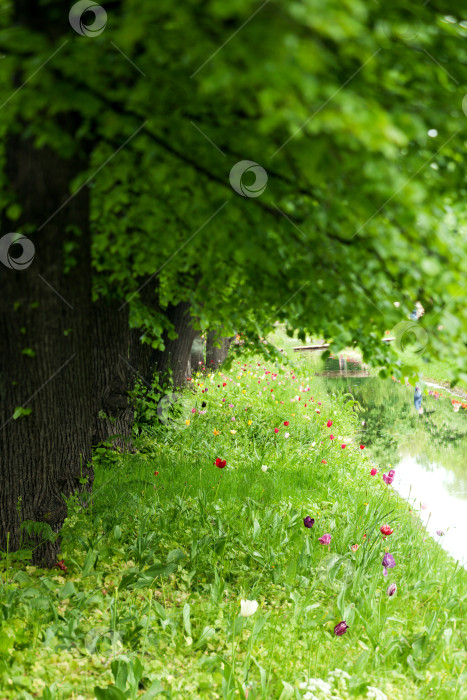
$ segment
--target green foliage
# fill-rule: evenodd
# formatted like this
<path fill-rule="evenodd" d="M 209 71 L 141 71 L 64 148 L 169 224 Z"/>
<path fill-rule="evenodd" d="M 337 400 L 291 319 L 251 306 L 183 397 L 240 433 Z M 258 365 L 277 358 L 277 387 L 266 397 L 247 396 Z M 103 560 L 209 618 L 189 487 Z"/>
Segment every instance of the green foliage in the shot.
<path fill-rule="evenodd" d="M 281 0 L 260 5 L 254 0 L 231 2 L 189 0 L 175 9 L 171 0 L 124 1 L 108 8 L 106 30 L 96 37 L 79 36 L 51 3 L 44 3 L 44 31 L 33 31 L 15 23 L 4 32 L 0 41 L 3 133 L 25 132 L 69 158 L 89 152 L 88 166 L 72 185 L 73 192 L 92 178 L 93 265 L 96 271 L 95 294 L 125 294 L 131 303 L 134 326 L 143 328 L 143 341 L 160 345 L 167 305 L 188 298 L 202 328 L 245 329 L 250 337 L 263 336 L 277 319 L 304 334 L 310 332 L 333 338 L 337 348 L 358 341 L 367 359 L 381 366 L 398 361 L 389 347 L 380 344 L 381 333 L 401 320 L 392 303 L 397 300 L 405 317 L 419 298 L 427 312 L 422 323 L 430 335 L 429 355 L 455 355 L 464 374 L 467 319 L 465 290 L 466 260 L 463 147 L 467 125 L 462 106 L 467 78 L 467 28 L 446 0 L 424 4 L 396 1 L 389 10 L 381 3 L 302 0 L 292 3 Z M 258 197 L 242 197 L 232 190 L 228 176 L 233 165 L 246 158 L 258 162 L 268 173 L 267 189 Z M 134 295 L 150 277 L 158 312 L 151 311 Z M 2 206 L 14 220 L 19 204 L 12 202 L 3 176 Z M 61 127 L 71 112 L 79 124 L 72 134 Z M 27 86 L 12 97 L 14 87 L 28 79 Z M 9 21 L 7 4 L 2 22 Z"/>
<path fill-rule="evenodd" d="M 263 364 L 258 358 L 250 364 L 235 364 L 232 373 L 197 374 L 185 408 L 191 424 L 177 429 L 148 424 L 135 442 L 135 452 L 97 466 L 92 509 L 70 501 L 61 552 L 69 571 L 45 571 L 9 561 L 9 580 L 0 584 L 0 684 L 4 698 L 28 698 L 44 683 L 44 697 L 61 698 L 78 691 L 84 698 L 189 697 L 248 697 L 304 697 L 307 691 L 324 698 L 317 682 L 327 684 L 339 698 L 365 697 L 374 686 L 394 700 L 418 697 L 430 688 L 443 700 L 465 693 L 461 630 L 462 608 L 465 604 L 465 572 L 429 537 L 406 503 L 381 481 L 368 476 L 373 459 L 358 448 L 360 417 L 342 392 L 327 392 L 322 379 L 310 377 L 306 361 L 292 370 Z M 382 522 L 392 523 L 390 549 L 398 562 L 388 578 L 398 586 L 397 595 L 388 598 L 380 561 L 387 546 L 378 530 Z M 258 600 L 259 608 L 252 618 L 240 618 L 240 599 Z M 327 419 L 333 420 L 332 431 L 346 435 L 347 448 L 329 444 Z M 334 637 L 333 626 L 344 618 L 351 627 L 343 637 Z M 331 547 L 323 547 L 317 540 L 325 532 L 332 533 Z M 316 518 L 311 531 L 302 526 L 306 514 Z M 206 414 L 192 413 L 191 406 L 199 410 L 201 397 L 206 403 Z M 214 467 L 216 456 L 227 460 L 224 470 Z M 404 394 L 404 388 L 391 383 L 391 388 Z M 388 461 L 379 453 L 381 470 Z"/>

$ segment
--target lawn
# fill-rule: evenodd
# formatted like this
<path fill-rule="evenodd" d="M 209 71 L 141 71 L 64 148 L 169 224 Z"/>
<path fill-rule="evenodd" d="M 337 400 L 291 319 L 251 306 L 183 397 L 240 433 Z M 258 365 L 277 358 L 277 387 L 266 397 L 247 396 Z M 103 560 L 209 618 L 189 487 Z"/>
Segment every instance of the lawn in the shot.
<path fill-rule="evenodd" d="M 158 698 L 338 699 L 352 698 L 460 700 L 467 692 L 463 622 L 467 574 L 425 532 L 416 512 L 381 477 L 391 469 L 387 463 L 373 464 L 367 449 L 358 441 L 359 414 L 352 402 L 326 393 L 304 357 L 297 367 L 267 364 L 253 357 L 224 372 L 195 374 L 176 415 L 154 420 L 150 404 L 139 404 L 139 431 L 130 454 L 120 455 L 102 447 L 95 455 L 96 475 L 92 505 L 72 498 L 63 532 L 61 569 L 41 570 L 4 553 L 0 581 L 0 698 L 19 700 Z M 386 553 L 393 555 L 395 564 L 384 576 L 382 562 Z"/>

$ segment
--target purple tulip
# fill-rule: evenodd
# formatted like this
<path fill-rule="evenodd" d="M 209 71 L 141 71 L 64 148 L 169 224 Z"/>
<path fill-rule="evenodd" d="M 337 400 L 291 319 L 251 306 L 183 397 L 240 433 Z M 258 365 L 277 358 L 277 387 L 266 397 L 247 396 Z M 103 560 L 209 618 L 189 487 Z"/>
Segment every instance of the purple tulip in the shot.
<path fill-rule="evenodd" d="M 318 541 L 323 545 L 329 545 L 331 541 L 331 535 L 329 534 L 325 534 L 321 537 L 320 537 Z"/>
<path fill-rule="evenodd" d="M 315 522 L 315 520 L 309 516 L 306 516 L 303 521 L 306 528 L 312 528 Z"/>
<path fill-rule="evenodd" d="M 441 537 L 445 535 L 445 532 L 441 530 L 437 530 L 436 533 L 437 535 Z"/>
<path fill-rule="evenodd" d="M 390 597 L 391 597 L 396 593 L 397 589 L 397 585 L 394 583 L 393 583 L 389 585 L 386 591 L 387 595 Z"/>
<path fill-rule="evenodd" d="M 349 627 L 345 621 L 342 621 L 336 625 L 334 629 L 334 634 L 337 636 L 342 636 L 346 632 Z"/>
<path fill-rule="evenodd" d="M 396 564 L 395 565 L 395 560 L 392 554 L 388 553 L 385 553 L 384 558 L 383 556 L 382 564 L 384 568 L 383 573 L 386 577 L 388 574 L 387 569 L 390 568 L 394 568 Z"/>

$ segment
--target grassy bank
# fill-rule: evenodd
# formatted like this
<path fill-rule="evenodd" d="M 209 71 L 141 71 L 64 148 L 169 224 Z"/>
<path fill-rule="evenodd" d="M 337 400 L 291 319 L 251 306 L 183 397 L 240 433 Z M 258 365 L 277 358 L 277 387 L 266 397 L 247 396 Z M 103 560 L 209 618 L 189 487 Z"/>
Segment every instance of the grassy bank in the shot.
<path fill-rule="evenodd" d="M 195 376 L 181 416 L 165 425 L 147 425 L 135 443 L 136 453 L 120 456 L 105 450 L 97 453 L 94 503 L 86 510 L 74 500 L 63 533 L 63 570 L 46 571 L 3 559 L 0 584 L 0 699 L 154 698 L 316 698 L 461 699 L 467 691 L 462 623 L 466 575 L 423 530 L 417 517 L 382 478 L 390 465 L 381 463 L 372 477 L 370 456 L 357 440 L 359 416 L 343 398 L 328 395 L 305 368 L 299 372 L 249 361 L 225 373 Z M 259 603 L 251 617 L 241 617 L 241 599 Z M 384 577 L 382 562 L 385 552 L 393 554 L 395 565 Z M 345 620 L 349 627 L 341 637 L 334 634 L 335 625 Z M 385 539 L 379 529 L 388 523 L 394 532 Z M 388 597 L 386 588 L 395 582 L 398 592 Z M 319 543 L 323 534 L 331 534 L 330 544 Z M 310 529 L 303 525 L 307 515 L 315 521 Z"/>

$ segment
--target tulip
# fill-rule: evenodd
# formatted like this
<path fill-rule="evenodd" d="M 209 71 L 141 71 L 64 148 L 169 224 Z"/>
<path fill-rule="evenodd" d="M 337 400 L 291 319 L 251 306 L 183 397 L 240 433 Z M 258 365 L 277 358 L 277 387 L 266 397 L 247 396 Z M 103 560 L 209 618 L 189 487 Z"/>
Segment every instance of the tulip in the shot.
<path fill-rule="evenodd" d="M 383 573 L 386 577 L 388 574 L 387 569 L 390 568 L 394 568 L 396 564 L 395 565 L 395 560 L 392 554 L 388 553 L 385 553 L 384 558 L 383 556 L 382 564 L 384 568 Z"/>
<path fill-rule="evenodd" d="M 360 445 L 360 449 L 362 450 L 366 447 L 364 445 Z"/>
<path fill-rule="evenodd" d="M 285 439 L 289 438 L 290 434 L 291 433 L 286 432 L 284 435 L 284 438 L 287 438 Z"/>
<path fill-rule="evenodd" d="M 241 599 L 241 610 L 240 615 L 243 617 L 249 617 L 253 615 L 257 610 L 259 605 L 257 601 L 245 600 Z"/>
<path fill-rule="evenodd" d="M 156 470 L 154 473 L 155 476 L 158 476 L 159 474 L 158 470 L 157 472 Z"/>
<path fill-rule="evenodd" d="M 219 468 L 224 468 L 226 465 L 226 460 L 223 460 L 219 458 L 216 458 L 214 465 Z"/>
<path fill-rule="evenodd" d="M 334 436 L 332 434 L 328 437 L 332 440 L 334 439 Z"/>
<path fill-rule="evenodd" d="M 372 468 L 370 472 L 371 475 L 373 476 L 377 474 L 378 472 L 379 471 L 375 468 Z"/>
<path fill-rule="evenodd" d="M 394 479 L 394 472 L 392 475 L 390 471 L 387 475 L 384 472 L 383 476 L 383 480 L 386 484 L 391 485 Z"/>
<path fill-rule="evenodd" d="M 351 546 L 351 548 L 352 552 L 356 552 L 358 550 L 359 546 L 358 544 L 355 544 Z"/>
<path fill-rule="evenodd" d="M 331 427 L 333 423 L 333 421 L 332 420 L 328 420 L 327 425 L 327 427 Z"/>
<path fill-rule="evenodd" d="M 268 470 L 268 466 L 266 465 L 262 465 L 261 469 L 264 473 L 265 472 Z"/>
<path fill-rule="evenodd" d="M 396 593 L 397 589 L 397 585 L 394 583 L 393 583 L 389 585 L 386 591 L 387 595 L 390 597 L 391 597 Z"/>
<path fill-rule="evenodd" d="M 345 443 L 344 445 L 343 443 L 341 446 L 342 449 L 345 449 L 346 447 Z"/>
<path fill-rule="evenodd" d="M 326 464 L 327 464 L 327 462 L 324 458 L 321 462 L 321 463 Z"/>
<path fill-rule="evenodd" d="M 330 534 L 325 534 L 321 537 L 320 537 L 318 541 L 323 545 L 329 545 L 332 539 Z"/>
<path fill-rule="evenodd" d="M 279 433 L 279 428 L 275 428 L 274 431 L 276 434 Z"/>
<path fill-rule="evenodd" d="M 315 522 L 315 520 L 309 516 L 306 516 L 303 521 L 306 528 L 312 528 Z"/>
<path fill-rule="evenodd" d="M 342 636 L 346 632 L 349 627 L 345 621 L 342 621 L 335 626 L 334 630 L 334 634 L 337 636 Z"/>
<path fill-rule="evenodd" d="M 289 425 L 289 421 L 284 421 L 284 426 L 288 427 L 287 426 Z"/>
<path fill-rule="evenodd" d="M 383 535 L 388 536 L 392 534 L 393 532 L 393 530 L 389 525 L 385 524 L 380 528 L 380 531 Z"/>
<path fill-rule="evenodd" d="M 441 537 L 445 535 L 444 531 L 440 530 L 438 530 L 437 529 L 436 534 Z"/>

